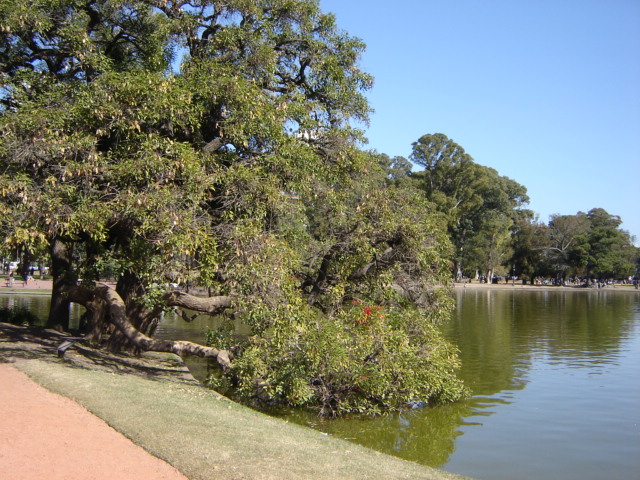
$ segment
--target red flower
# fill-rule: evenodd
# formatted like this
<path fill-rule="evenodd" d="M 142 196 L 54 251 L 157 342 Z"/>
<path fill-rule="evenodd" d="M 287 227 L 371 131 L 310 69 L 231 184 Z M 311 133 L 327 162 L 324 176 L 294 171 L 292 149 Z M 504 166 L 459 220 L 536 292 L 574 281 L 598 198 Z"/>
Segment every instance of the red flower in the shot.
<path fill-rule="evenodd" d="M 369 306 L 365 306 L 363 311 L 365 315 L 369 316 L 370 315 L 372 314 L 372 308 Z"/>

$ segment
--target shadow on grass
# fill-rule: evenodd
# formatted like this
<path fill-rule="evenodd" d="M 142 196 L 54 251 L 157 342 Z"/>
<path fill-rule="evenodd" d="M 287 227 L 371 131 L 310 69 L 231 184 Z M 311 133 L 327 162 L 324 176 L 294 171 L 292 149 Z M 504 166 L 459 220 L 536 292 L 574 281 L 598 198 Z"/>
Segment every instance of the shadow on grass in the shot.
<path fill-rule="evenodd" d="M 40 327 L 0 323 L 0 362 L 13 362 L 19 359 L 25 360 L 34 359 L 63 363 L 69 367 L 105 371 L 116 374 L 135 375 L 150 379 L 191 384 L 199 384 L 192 376 L 180 358 L 172 354 L 148 352 L 138 356 L 125 353 L 114 353 L 88 345 L 82 338 Z M 66 351 L 63 358 L 58 358 L 57 348 L 63 341 L 74 341 L 73 346 Z"/>

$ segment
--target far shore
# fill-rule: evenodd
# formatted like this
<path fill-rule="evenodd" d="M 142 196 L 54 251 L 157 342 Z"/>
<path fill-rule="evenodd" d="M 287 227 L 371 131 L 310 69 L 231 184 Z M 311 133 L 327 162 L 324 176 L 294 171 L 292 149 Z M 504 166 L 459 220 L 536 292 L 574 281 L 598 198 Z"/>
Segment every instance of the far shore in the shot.
<path fill-rule="evenodd" d="M 503 282 L 496 284 L 490 284 L 473 281 L 466 283 L 459 283 L 457 282 L 453 284 L 455 289 L 479 289 L 502 290 L 522 290 L 545 291 L 608 291 L 613 290 L 617 291 L 640 292 L 640 290 L 629 284 L 614 284 L 599 288 L 594 286 L 590 287 L 586 287 L 582 285 L 569 285 L 563 286 L 522 284 L 521 280 L 514 283 L 510 282 Z M 0 283 L 0 294 L 18 294 L 41 295 L 50 295 L 52 287 L 52 281 L 49 279 L 37 279 L 30 281 L 26 287 L 23 281 L 15 281 L 10 288 L 5 280 Z M 109 285 L 114 286 L 113 282 L 105 282 Z"/>
<path fill-rule="evenodd" d="M 520 290 L 543 291 L 617 291 L 640 292 L 640 290 L 629 284 L 617 284 L 609 285 L 599 288 L 594 286 L 588 287 L 581 285 L 567 285 L 563 286 L 545 285 L 536 285 L 524 284 L 520 281 L 494 284 L 481 283 L 472 281 L 471 283 L 454 283 L 455 289 L 479 289 L 502 290 Z"/>
<path fill-rule="evenodd" d="M 0 294 L 6 293 L 11 294 L 47 295 L 51 294 L 53 280 L 49 279 L 41 279 L 35 278 L 31 280 L 25 285 L 24 280 L 15 280 L 10 287 L 4 276 L 1 283 L 0 281 Z M 104 284 L 114 287 L 115 283 L 107 280 Z"/>

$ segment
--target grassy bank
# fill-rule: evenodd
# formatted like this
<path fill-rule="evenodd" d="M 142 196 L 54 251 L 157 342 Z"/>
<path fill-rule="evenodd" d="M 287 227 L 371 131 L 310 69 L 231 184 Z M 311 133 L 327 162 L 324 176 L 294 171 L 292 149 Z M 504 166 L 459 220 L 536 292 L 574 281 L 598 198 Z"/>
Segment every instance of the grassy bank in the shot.
<path fill-rule="evenodd" d="M 73 399 L 144 448 L 173 465 L 191 479 L 324 479 L 328 476 L 334 479 L 451 479 L 460 477 L 370 450 L 340 439 L 327 436 L 317 431 L 272 418 L 237 404 L 201 386 L 187 376 L 174 356 L 152 356 L 141 361 L 128 356 L 112 356 L 84 347 L 68 352 L 64 360 L 55 358 L 56 334 L 52 333 L 34 348 L 29 348 L 27 330 L 5 326 L 0 328 L 0 359 L 15 361 L 18 368 L 49 390 Z M 74 439 L 63 439 L 72 443 Z"/>

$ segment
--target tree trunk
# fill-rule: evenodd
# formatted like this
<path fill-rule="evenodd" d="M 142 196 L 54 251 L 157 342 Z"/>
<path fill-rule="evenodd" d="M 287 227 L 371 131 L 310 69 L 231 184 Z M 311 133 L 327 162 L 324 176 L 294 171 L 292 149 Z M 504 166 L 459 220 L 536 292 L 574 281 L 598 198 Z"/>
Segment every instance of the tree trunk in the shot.
<path fill-rule="evenodd" d="M 45 269 L 45 263 L 43 259 L 40 259 L 38 263 L 39 276 L 41 280 L 42 278 L 43 280 L 45 273 L 44 274 Z"/>
<path fill-rule="evenodd" d="M 137 274 L 131 271 L 127 271 L 122 274 L 117 283 L 116 287 L 116 291 L 126 307 L 125 313 L 129 321 L 135 329 L 146 335 L 151 334 L 157 324 L 158 317 L 161 313 L 161 310 L 151 309 L 134 300 L 144 295 L 144 289 L 141 281 Z M 136 354 L 140 353 L 140 348 L 129 340 L 122 331 L 115 329 L 110 335 L 108 343 L 108 348 L 112 351 L 126 350 Z"/>
<path fill-rule="evenodd" d="M 67 287 L 65 291 L 69 297 L 78 303 L 85 305 L 89 302 L 100 300 L 107 306 L 108 313 L 107 318 L 118 330 L 118 331 L 127 341 L 131 345 L 142 351 L 172 352 L 180 356 L 187 354 L 208 358 L 215 358 L 218 364 L 224 369 L 228 369 L 231 365 L 232 356 L 230 352 L 185 341 L 174 341 L 154 339 L 141 332 L 132 324 L 127 315 L 127 308 L 124 301 L 116 291 L 105 285 L 99 285 L 92 289 L 79 286 Z"/>
<path fill-rule="evenodd" d="M 486 274 L 486 278 L 485 283 L 490 284 L 494 283 L 493 282 L 494 270 L 495 269 L 491 268 L 487 270 Z"/>
<path fill-rule="evenodd" d="M 68 286 L 74 284 L 76 280 L 71 269 L 71 263 L 72 253 L 71 248 L 57 237 L 50 241 L 50 253 L 52 264 L 52 271 L 53 281 L 50 308 L 48 319 L 46 325 L 47 328 L 53 328 L 63 331 L 69 329 L 70 308 L 70 303 L 64 293 L 64 289 Z"/>
<path fill-rule="evenodd" d="M 455 273 L 456 282 L 461 282 L 463 277 L 462 266 L 461 262 L 457 261 L 455 261 L 455 267 L 456 275 Z"/>
<path fill-rule="evenodd" d="M 86 310 L 80 319 L 80 325 L 79 329 L 86 340 L 95 345 L 100 345 L 103 334 L 106 330 L 108 325 L 107 318 L 108 309 L 106 303 L 100 298 L 95 297 L 88 300 L 84 305 Z"/>
<path fill-rule="evenodd" d="M 27 277 L 30 273 L 30 266 L 34 257 L 28 249 L 24 248 L 22 252 L 21 258 L 19 266 L 20 273 L 27 287 L 27 280 L 26 282 Z"/>

